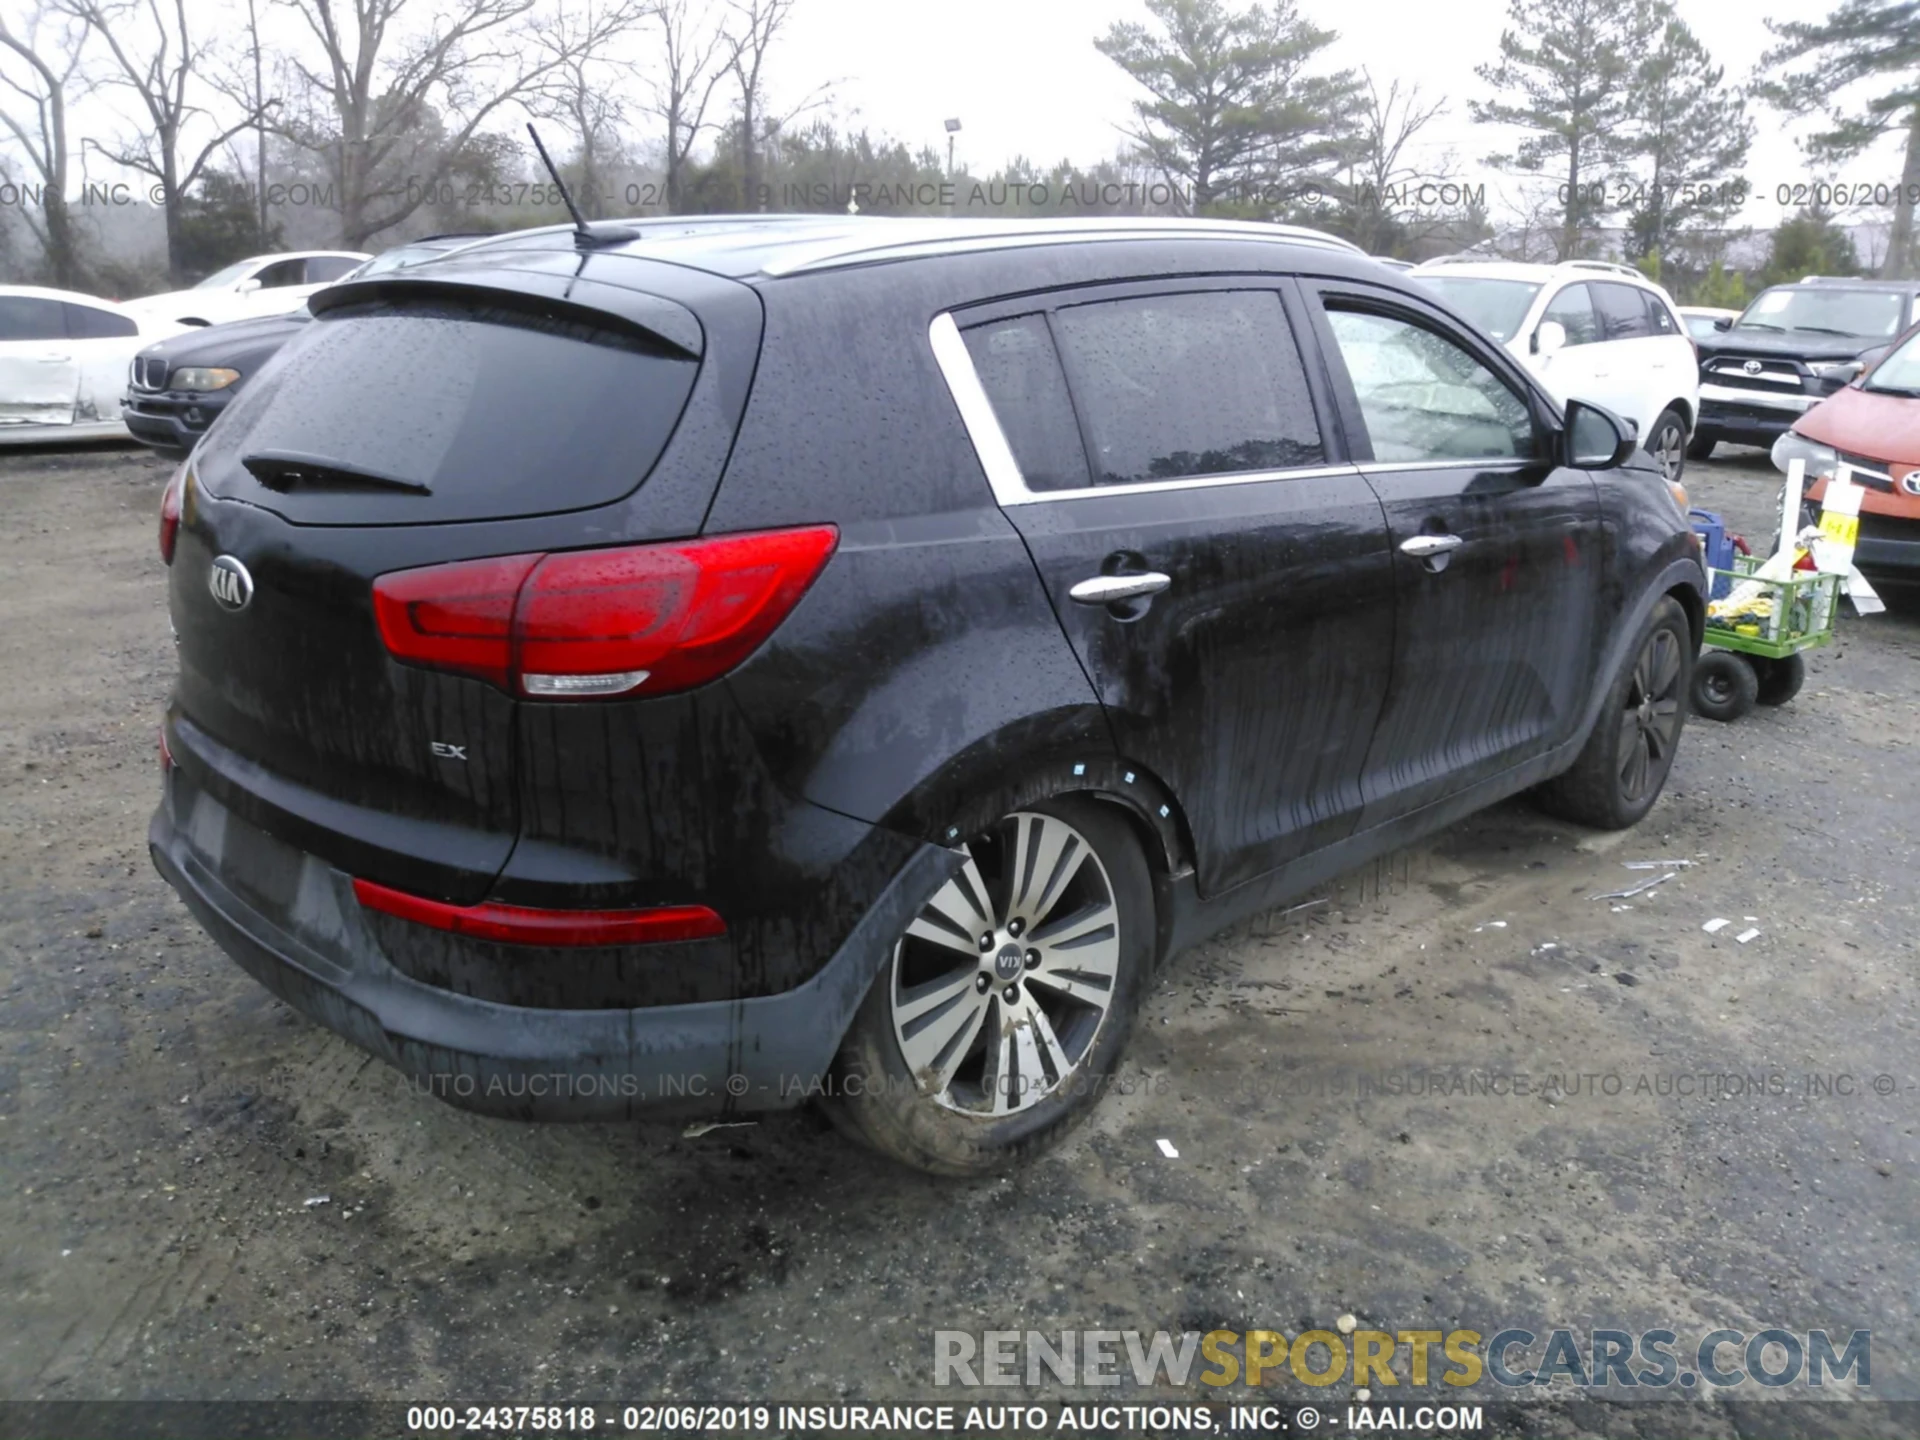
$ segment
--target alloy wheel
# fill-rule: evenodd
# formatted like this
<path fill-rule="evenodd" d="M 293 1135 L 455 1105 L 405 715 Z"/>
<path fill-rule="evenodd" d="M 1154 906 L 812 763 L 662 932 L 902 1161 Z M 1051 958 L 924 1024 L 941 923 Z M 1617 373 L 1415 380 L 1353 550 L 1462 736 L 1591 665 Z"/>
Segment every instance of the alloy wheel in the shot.
<path fill-rule="evenodd" d="M 1623 711 L 1618 771 L 1623 797 L 1630 802 L 1638 802 L 1660 783 L 1676 746 L 1681 720 L 1679 683 L 1682 667 L 1680 640 L 1669 628 L 1657 628 L 1650 636 L 1634 666 Z"/>
<path fill-rule="evenodd" d="M 1673 482 L 1679 479 L 1683 471 L 1685 457 L 1686 437 L 1682 427 L 1676 423 L 1669 422 L 1655 437 L 1653 453 L 1666 480 Z"/>
<path fill-rule="evenodd" d="M 1121 961 L 1120 917 L 1108 873 L 1094 849 L 1076 828 L 1056 815 L 1017 811 L 965 845 L 966 862 L 916 916 L 895 948 L 889 991 L 894 1033 L 909 1072 L 922 1092 L 953 1111 L 994 1118 L 1015 1114 L 1040 1102 L 1072 1078 L 1090 1052 L 1111 1007 Z"/>

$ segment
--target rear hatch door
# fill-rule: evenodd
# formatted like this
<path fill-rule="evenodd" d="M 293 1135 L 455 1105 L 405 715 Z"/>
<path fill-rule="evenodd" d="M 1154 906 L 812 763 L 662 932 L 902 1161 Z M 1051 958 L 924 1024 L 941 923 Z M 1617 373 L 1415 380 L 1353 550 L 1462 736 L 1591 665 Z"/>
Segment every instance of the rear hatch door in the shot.
<path fill-rule="evenodd" d="M 402 665 L 386 653 L 372 612 L 373 579 L 394 569 L 696 533 L 720 473 L 758 342 L 759 302 L 747 287 L 680 269 L 629 264 L 615 274 L 688 292 L 677 299 L 610 283 L 557 285 L 547 273 L 464 269 L 453 281 L 343 286 L 320 297 L 316 319 L 252 380 L 194 453 L 169 586 L 181 670 L 168 726 L 186 783 L 215 792 L 222 804 L 289 844 L 367 879 L 462 904 L 479 900 L 511 854 L 518 825 L 514 764 L 515 701 L 485 680 Z M 709 334 L 727 336 L 728 363 L 712 363 Z"/>

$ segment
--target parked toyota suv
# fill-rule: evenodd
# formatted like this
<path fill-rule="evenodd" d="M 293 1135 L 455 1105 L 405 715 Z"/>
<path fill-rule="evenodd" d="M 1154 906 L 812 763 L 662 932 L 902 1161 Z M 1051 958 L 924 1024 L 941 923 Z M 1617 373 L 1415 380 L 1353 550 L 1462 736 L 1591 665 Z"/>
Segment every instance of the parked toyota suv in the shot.
<path fill-rule="evenodd" d="M 1711 338 L 1701 340 L 1701 417 L 1689 454 L 1704 460 L 1719 441 L 1771 446 L 1807 412 L 1854 381 L 1882 355 L 1901 332 L 1920 320 L 1920 280 L 1888 281 L 1858 278 L 1808 276 L 1801 283 L 1771 287 L 1757 296 L 1741 315 Z"/>
<path fill-rule="evenodd" d="M 1698 358 L 1695 347 L 1667 292 L 1630 267 L 1608 261 L 1578 260 L 1549 265 L 1456 256 L 1426 262 L 1412 273 L 1421 283 L 1494 337 L 1561 401 L 1578 398 L 1606 405 L 1631 421 L 1670 481 L 1679 482 L 1699 410 Z"/>
<path fill-rule="evenodd" d="M 844 1123 L 882 1151 L 936 1173 L 977 1174 L 1040 1150 L 1084 1115 L 1114 1074 L 1153 967 L 1201 937 L 1520 790 L 1586 824 L 1627 827 L 1648 811 L 1673 761 L 1701 624 L 1703 575 L 1687 522 L 1623 422 L 1597 406 L 1556 404 L 1516 361 L 1415 284 L 1315 231 L 1212 222 L 1019 223 L 761 217 L 525 233 L 319 295 L 315 319 L 235 402 L 169 486 L 160 524 L 180 671 L 162 729 L 163 799 L 149 832 L 155 864 L 234 959 L 288 1003 L 461 1106 L 528 1119 L 769 1110 L 826 1092 Z"/>

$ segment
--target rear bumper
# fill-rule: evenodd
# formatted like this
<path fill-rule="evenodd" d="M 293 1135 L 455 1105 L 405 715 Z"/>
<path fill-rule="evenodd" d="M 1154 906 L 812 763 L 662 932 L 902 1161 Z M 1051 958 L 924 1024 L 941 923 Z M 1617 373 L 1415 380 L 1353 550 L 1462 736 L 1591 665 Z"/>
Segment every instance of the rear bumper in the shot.
<path fill-rule="evenodd" d="M 286 907 L 273 913 L 223 882 L 220 861 L 229 844 L 258 844 L 257 834 L 204 794 L 177 824 L 170 788 L 148 831 L 153 863 L 218 943 L 240 966 L 293 1008 L 396 1068 L 396 1085 L 482 1113 L 518 1119 L 593 1120 L 742 1113 L 790 1107 L 802 1101 L 830 1063 L 855 1010 L 914 912 L 960 863 L 955 852 L 927 844 L 914 852 L 822 970 L 794 990 L 756 998 L 620 1010 L 550 1010 L 501 1005 L 424 985 L 396 971 L 376 944 L 346 875 L 312 856 L 299 856 Z"/>

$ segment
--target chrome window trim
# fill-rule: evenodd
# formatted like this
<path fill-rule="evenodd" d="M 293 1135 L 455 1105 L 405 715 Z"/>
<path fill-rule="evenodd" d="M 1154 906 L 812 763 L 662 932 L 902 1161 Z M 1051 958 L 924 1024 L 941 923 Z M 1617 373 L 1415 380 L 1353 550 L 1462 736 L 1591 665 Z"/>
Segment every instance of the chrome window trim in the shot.
<path fill-rule="evenodd" d="M 1056 501 L 1187 490 L 1336 475 L 1360 476 L 1360 468 L 1346 461 L 1313 466 L 1180 477 L 1172 479 L 1038 491 L 1029 489 L 976 371 L 956 321 L 949 312 L 941 312 L 928 326 L 932 352 L 998 504 L 1003 508 Z"/>
<path fill-rule="evenodd" d="M 1220 239 L 1310 246 L 1365 258 L 1366 252 L 1352 242 L 1309 228 L 1241 221 L 1163 220 L 1141 218 L 1132 223 L 1110 219 L 1028 221 L 1015 225 L 963 220 L 923 226 L 908 220 L 895 229 L 890 220 L 878 220 L 873 234 L 844 233 L 810 245 L 796 244 L 790 253 L 770 259 L 759 273 L 774 277 L 904 259 L 1046 245 L 1125 241 Z M 886 225 L 893 233 L 879 234 L 879 225 Z"/>
<path fill-rule="evenodd" d="M 1029 491 L 952 315 L 944 311 L 933 318 L 928 331 L 933 354 L 998 503 L 1003 507 L 1026 503 L 1034 497 Z"/>
<path fill-rule="evenodd" d="M 1391 472 L 1438 470 L 1470 467 L 1483 471 L 1508 470 L 1519 471 L 1543 463 L 1530 457 L 1503 456 L 1489 456 L 1410 461 L 1388 461 L 1378 460 L 1357 462 L 1354 467 L 1362 475 Z"/>

